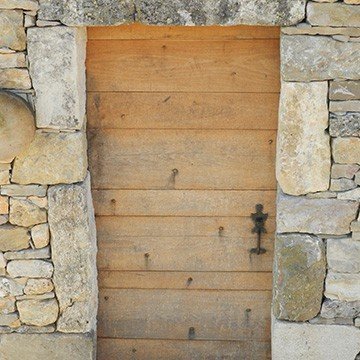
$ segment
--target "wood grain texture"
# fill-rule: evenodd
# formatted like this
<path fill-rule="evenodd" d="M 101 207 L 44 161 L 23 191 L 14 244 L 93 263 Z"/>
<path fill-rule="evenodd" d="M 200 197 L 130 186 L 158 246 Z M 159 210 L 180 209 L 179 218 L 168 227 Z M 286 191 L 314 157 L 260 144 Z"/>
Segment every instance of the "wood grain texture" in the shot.
<path fill-rule="evenodd" d="M 133 128 L 144 129 L 266 129 L 277 130 L 279 94 L 265 93 L 175 93 L 167 92 L 163 93 L 93 92 L 89 92 L 87 106 L 88 127 L 92 129 L 129 129 Z"/>
<path fill-rule="evenodd" d="M 271 291 L 239 291 L 153 290 L 103 289 L 99 301 L 99 314 L 98 333 L 100 337 L 106 337 L 184 340 L 188 339 L 189 327 L 195 327 L 195 339 L 208 340 L 238 340 L 242 341 L 249 340 L 270 341 L 270 311 Z"/>
<path fill-rule="evenodd" d="M 267 290 L 271 291 L 272 287 L 272 274 L 269 272 L 234 272 L 230 273 L 226 272 L 193 272 L 147 271 L 112 271 L 100 270 L 99 275 L 99 284 L 100 290 L 105 289 L 153 289 L 196 290 L 247 290 L 258 291 Z"/>
<path fill-rule="evenodd" d="M 89 41 L 87 52 L 87 87 L 89 91 L 156 91 L 165 92 L 169 91 L 186 92 L 269 92 L 278 93 L 280 88 L 279 65 L 279 41 L 271 39 L 265 40 L 215 41 L 188 42 L 163 40 L 105 40 Z"/>
<path fill-rule="evenodd" d="M 222 130 L 138 130 L 112 129 L 110 130 L 94 130 L 89 132 L 89 154 L 94 187 L 101 189 L 234 189 L 240 190 L 249 189 L 276 189 L 275 169 L 275 149 L 276 131 Z M 178 173 L 174 176 L 173 169 L 177 169 Z"/>
<path fill-rule="evenodd" d="M 227 359 L 246 360 L 271 360 L 270 342 L 250 341 L 213 341 L 167 340 L 122 339 L 110 339 L 100 338 L 98 341 L 98 360 L 180 360 L 223 360 Z"/>
<path fill-rule="evenodd" d="M 194 27 L 188 26 L 148 26 L 140 24 L 133 24 L 129 25 L 123 25 L 115 27 L 88 27 L 88 40 L 101 40 L 105 39 L 122 40 L 138 39 L 142 40 L 146 39 L 151 40 L 157 39 L 178 40 L 190 40 L 194 41 L 205 40 L 225 40 L 254 39 L 276 39 L 280 37 L 280 29 L 277 27 L 251 26 L 229 26 L 225 27 L 213 26 Z"/>

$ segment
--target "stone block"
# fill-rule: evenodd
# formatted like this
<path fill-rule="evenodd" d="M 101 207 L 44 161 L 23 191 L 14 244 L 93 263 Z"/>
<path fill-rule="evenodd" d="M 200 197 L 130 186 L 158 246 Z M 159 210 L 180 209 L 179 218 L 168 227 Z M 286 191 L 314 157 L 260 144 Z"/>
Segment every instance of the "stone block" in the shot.
<path fill-rule="evenodd" d="M 360 81 L 333 81 L 330 83 L 330 87 L 329 96 L 330 100 L 356 100 L 360 99 Z"/>
<path fill-rule="evenodd" d="M 360 27 L 360 8 L 355 6 L 350 6 L 343 3 L 323 4 L 318 4 L 313 2 L 309 2 L 307 6 L 307 18 L 308 22 L 312 25 L 322 26 L 345 27 Z"/>
<path fill-rule="evenodd" d="M 347 138 L 337 138 L 333 139 L 332 146 L 333 158 L 336 163 L 355 164 L 360 164 L 360 138 L 352 137 Z"/>
<path fill-rule="evenodd" d="M 8 197 L 4 196 L 0 196 L 0 213 L 1 215 L 8 214 L 9 210 L 9 202 Z"/>
<path fill-rule="evenodd" d="M 322 305 L 321 313 L 321 317 L 328 319 L 337 318 L 348 318 L 352 319 L 360 316 L 360 301 L 355 301 L 349 302 L 336 300 L 326 299 L 325 300 Z"/>
<path fill-rule="evenodd" d="M 359 201 L 360 199 L 360 187 L 355 188 L 355 189 L 344 192 L 338 194 L 338 199 L 345 200 Z"/>
<path fill-rule="evenodd" d="M 351 302 L 352 301 L 358 301 L 360 298 L 360 274 L 349 274 L 341 273 L 329 272 L 326 278 L 325 287 L 325 296 L 330 299 L 345 301 Z"/>
<path fill-rule="evenodd" d="M 95 349 L 95 340 L 94 336 L 87 334 L 56 334 L 6 334 L 0 335 L 0 358 L 3 360 L 67 360 L 96 360 Z"/>
<path fill-rule="evenodd" d="M 273 320 L 272 327 L 272 360 L 287 360 L 291 359 L 295 360 L 354 360 L 360 348 L 360 330 L 352 326 L 330 325 L 313 325 L 305 323 L 302 324 Z"/>
<path fill-rule="evenodd" d="M 49 228 L 48 224 L 41 224 L 34 226 L 31 230 L 31 237 L 34 244 L 35 248 L 39 248 L 38 249 L 46 247 L 49 243 L 50 239 L 50 235 Z"/>
<path fill-rule="evenodd" d="M 50 249 L 51 248 L 47 247 L 46 248 L 38 249 L 34 249 L 24 250 L 13 252 L 6 252 L 4 256 L 6 260 L 19 260 L 40 259 L 48 259 L 51 257 L 50 254 Z"/>
<path fill-rule="evenodd" d="M 358 209 L 358 204 L 353 201 L 347 201 L 336 199 L 313 199 L 305 197 L 299 197 L 289 196 L 279 192 L 278 198 L 277 211 L 277 231 L 280 233 L 290 233 L 295 232 L 317 234 L 342 235 L 350 233 L 350 224 L 356 217 Z"/>
<path fill-rule="evenodd" d="M 8 297 L 4 298 L 0 298 L 0 314 L 7 314 L 14 313 L 16 310 L 15 301 L 15 297 Z"/>
<path fill-rule="evenodd" d="M 62 185 L 49 188 L 49 223 L 51 235 L 51 242 L 52 258 L 54 265 L 54 283 L 60 307 L 60 317 L 57 324 L 58 331 L 65 332 L 86 332 L 95 330 L 96 326 L 97 300 L 96 234 L 89 175 L 84 183 L 73 185 Z"/>
<path fill-rule="evenodd" d="M 29 72 L 27 69 L 9 68 L 11 69 L 0 69 L 0 88 L 7 89 L 29 90 L 32 87 Z"/>
<path fill-rule="evenodd" d="M 26 279 L 13 279 L 5 277 L 0 277 L 0 298 L 4 298 L 6 297 L 13 296 L 11 297 L 22 295 L 24 291 L 24 288 L 26 283 Z"/>
<path fill-rule="evenodd" d="M 25 53 L 13 53 L 11 54 L 0 54 L 0 68 L 22 68 L 26 67 Z"/>
<path fill-rule="evenodd" d="M 1 186 L 0 192 L 3 196 L 4 195 L 15 197 L 23 197 L 34 196 L 45 197 L 47 193 L 47 186 L 35 185 L 20 185 L 10 184 L 12 185 Z"/>
<path fill-rule="evenodd" d="M 43 294 L 49 292 L 51 292 L 54 288 L 52 281 L 53 280 L 47 279 L 29 279 L 26 284 L 24 291 L 26 295 L 34 295 Z"/>
<path fill-rule="evenodd" d="M 344 239 L 331 239 L 327 240 L 327 260 L 329 269 L 335 272 L 350 273 L 356 273 L 360 272 L 360 242 L 354 241 L 349 238 Z"/>
<path fill-rule="evenodd" d="M 0 4 L 0 9 L 21 9 L 29 11 L 37 11 L 39 7 L 37 0 L 2 0 Z"/>
<path fill-rule="evenodd" d="M 40 207 L 35 204 L 28 198 L 25 199 L 21 198 L 11 198 L 10 203 L 10 215 L 9 220 L 11 224 L 26 227 L 28 227 L 39 224 L 47 222 L 47 213 L 46 209 Z"/>
<path fill-rule="evenodd" d="M 80 132 L 76 133 L 46 133 L 38 131 L 34 140 L 27 151 L 15 159 L 12 177 L 12 182 L 23 184 L 46 184 L 73 183 L 81 181 L 85 179 L 87 168 L 87 155 L 86 151 L 87 147 L 85 134 Z"/>
<path fill-rule="evenodd" d="M 34 88 L 36 92 L 35 103 L 37 128 L 43 128 L 66 129 L 82 129 L 85 117 L 85 104 L 86 100 L 85 77 L 86 30 L 82 28 L 76 28 L 57 26 L 58 27 L 35 28 L 28 29 L 28 54 L 30 65 L 30 72 Z"/>
<path fill-rule="evenodd" d="M 344 114 L 342 113 L 330 113 L 330 125 L 329 132 L 332 137 L 338 137 L 355 136 L 360 137 L 360 112 L 349 112 Z"/>
<path fill-rule="evenodd" d="M 334 113 L 339 112 L 341 113 L 346 112 L 360 112 L 360 100 L 350 100 L 346 101 L 331 101 L 330 103 L 329 110 Z"/>
<path fill-rule="evenodd" d="M 350 179 L 342 178 L 338 179 L 332 179 L 331 181 L 330 190 L 335 192 L 338 191 L 345 191 L 350 190 L 356 188 L 356 185 L 354 181 Z"/>
<path fill-rule="evenodd" d="M 273 306 L 273 312 L 276 318 L 293 321 L 305 321 L 314 318 L 320 312 L 323 294 L 323 287 L 326 271 L 325 248 L 322 240 L 314 236 L 293 234 L 279 235 L 276 240 L 274 269 Z"/>
<path fill-rule="evenodd" d="M 46 326 L 55 323 L 58 317 L 59 307 L 56 299 L 49 299 L 47 300 L 29 300 L 17 301 L 17 306 L 19 314 L 20 319 L 23 324 L 38 326 Z"/>
<path fill-rule="evenodd" d="M 281 42 L 281 68 L 282 78 L 286 81 L 305 81 L 303 82 L 337 79 L 341 79 L 358 80 L 359 76 L 358 61 L 360 46 L 360 42 L 339 42 L 329 37 L 321 36 L 309 36 L 303 35 L 293 36 L 283 35 Z"/>
<path fill-rule="evenodd" d="M 49 262 L 42 260 L 15 260 L 8 262 L 7 269 L 10 276 L 14 278 L 20 277 L 43 278 L 51 278 L 53 273 L 53 265 Z"/>
<path fill-rule="evenodd" d="M 325 191 L 329 188 L 331 161 L 330 142 L 329 135 L 324 131 L 328 126 L 328 109 L 327 105 L 328 89 L 328 82 L 300 83 L 290 83 L 282 82 L 280 107 L 279 130 L 277 149 L 277 179 L 282 190 L 286 193 L 292 195 L 300 195 L 312 192 Z"/>
<path fill-rule="evenodd" d="M 8 48 L 13 50 L 20 51 L 24 50 L 26 47 L 26 37 L 25 30 L 23 26 L 23 11 L 19 10 L 0 10 L 0 31 L 1 35 L 0 40 L 0 47 Z"/>
<path fill-rule="evenodd" d="M 19 318 L 17 313 L 11 313 L 9 314 L 0 314 L 0 326 L 17 327 L 21 325 Z"/>
<path fill-rule="evenodd" d="M 18 250 L 27 249 L 30 245 L 30 237 L 26 228 L 13 226 L 9 225 L 0 226 L 0 251 L 14 251 Z"/>

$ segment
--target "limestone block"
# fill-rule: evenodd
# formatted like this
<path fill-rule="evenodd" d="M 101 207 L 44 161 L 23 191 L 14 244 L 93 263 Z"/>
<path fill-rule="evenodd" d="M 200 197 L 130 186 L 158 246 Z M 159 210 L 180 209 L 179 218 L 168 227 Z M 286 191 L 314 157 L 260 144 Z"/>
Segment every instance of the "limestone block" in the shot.
<path fill-rule="evenodd" d="M 326 271 L 325 248 L 322 240 L 314 236 L 293 234 L 279 235 L 276 240 L 274 269 L 273 306 L 273 312 L 276 318 L 293 321 L 305 321 L 315 317 L 320 312 L 323 294 L 323 285 Z"/>
<path fill-rule="evenodd" d="M 360 272 L 360 242 L 354 241 L 348 238 L 344 239 L 331 239 L 327 240 L 327 260 L 329 269 L 335 272 L 350 273 L 356 273 Z"/>
<path fill-rule="evenodd" d="M 280 233 L 286 233 L 297 232 L 304 233 L 342 235 L 350 233 L 350 224 L 356 217 L 358 209 L 358 204 L 353 201 L 347 201 L 335 199 L 313 199 L 305 197 L 294 197 L 279 193 L 277 208 L 277 231 Z"/>
<path fill-rule="evenodd" d="M 9 209 L 9 202 L 8 197 L 4 196 L 0 196 L 0 214 L 3 215 L 8 213 Z"/>
<path fill-rule="evenodd" d="M 76 28 L 57 26 L 58 27 L 34 28 L 28 29 L 28 54 L 30 66 L 30 72 L 34 88 L 36 92 L 35 103 L 37 128 L 43 128 L 68 129 L 82 129 L 85 117 L 85 103 L 86 99 L 85 76 L 86 30 L 83 28 Z"/>
<path fill-rule="evenodd" d="M 334 81 L 330 83 L 330 89 L 329 96 L 330 100 L 356 100 L 360 99 L 360 81 Z"/>
<path fill-rule="evenodd" d="M 329 110 L 332 112 L 360 112 L 360 100 L 349 100 L 347 101 L 331 101 L 330 103 Z"/>
<path fill-rule="evenodd" d="M 224 2 L 200 0 L 189 1 L 185 0 L 166 1 L 148 0 L 134 0 L 138 14 L 138 21 L 146 24 L 169 25 L 237 25 L 241 24 L 272 25 L 286 25 L 295 24 L 301 21 L 305 16 L 305 2 L 301 0 L 279 0 L 273 1 L 251 0 L 229 1 Z"/>
<path fill-rule="evenodd" d="M 87 169 L 86 137 L 84 133 L 45 133 L 37 131 L 34 140 L 27 151 L 15 159 L 12 177 L 12 182 L 23 184 L 32 184 L 30 183 L 43 184 L 73 183 L 81 181 L 85 178 Z"/>
<path fill-rule="evenodd" d="M 4 89 L 12 89 L 27 90 L 31 89 L 31 82 L 28 70 L 26 69 L 11 68 L 9 69 L 0 69 L 0 87 Z"/>
<path fill-rule="evenodd" d="M 330 190 L 333 191 L 345 191 L 353 189 L 357 186 L 353 180 L 344 178 L 339 178 L 341 179 L 332 179 L 331 181 Z"/>
<path fill-rule="evenodd" d="M 360 187 L 358 187 L 358 188 L 344 192 L 338 194 L 338 199 L 347 200 L 359 201 L 360 199 Z"/>
<path fill-rule="evenodd" d="M 351 326 L 331 325 L 313 325 L 305 323 L 301 324 L 280 321 L 274 319 L 272 325 L 272 360 L 287 360 L 291 359 L 302 360 L 354 360 L 360 348 L 360 329 Z"/>
<path fill-rule="evenodd" d="M 324 26 L 345 27 L 360 27 L 360 8 L 355 6 L 349 6 L 345 4 L 341 3 L 331 4 L 320 4 L 309 2 L 307 6 L 307 18 L 308 22 L 312 25 Z"/>
<path fill-rule="evenodd" d="M 27 294 L 15 297 L 18 301 L 23 300 L 36 300 L 38 301 L 43 300 L 54 299 L 55 297 L 55 296 L 54 292 L 47 292 L 49 293 L 39 294 L 27 295 Z"/>
<path fill-rule="evenodd" d="M 43 294 L 49 292 L 51 292 L 54 288 L 52 281 L 49 279 L 29 279 L 26 284 L 24 291 L 26 295 L 34 295 Z"/>
<path fill-rule="evenodd" d="M 57 324 L 58 331 L 65 332 L 87 332 L 95 329 L 96 325 L 97 301 L 96 239 L 96 232 L 90 186 L 89 175 L 84 183 L 73 185 L 62 185 L 49 188 L 49 223 L 51 235 L 51 241 L 52 259 L 54 263 L 54 283 L 60 307 L 60 317 Z"/>
<path fill-rule="evenodd" d="M 18 328 L 15 329 L 15 332 L 21 334 L 36 334 L 53 333 L 55 330 L 55 326 L 51 325 L 45 327 L 31 326 L 25 325 L 23 325 Z"/>
<path fill-rule="evenodd" d="M 4 195 L 15 197 L 20 197 L 37 196 L 42 197 L 46 196 L 47 192 L 47 186 L 33 185 L 20 185 L 10 184 L 12 185 L 1 186 L 0 192 L 3 196 Z"/>
<path fill-rule="evenodd" d="M 18 296 L 23 294 L 25 285 L 26 283 L 26 279 L 13 279 L 5 277 L 0 277 L 0 298 L 4 298 L 10 296 Z"/>
<path fill-rule="evenodd" d="M 0 163 L 10 163 L 16 155 L 18 155 L 28 148 L 35 135 L 35 129 L 34 116 L 31 110 L 21 97 L 5 92 L 0 92 Z M 0 88 L 1 86 L 1 69 L 0 71 Z"/>
<path fill-rule="evenodd" d="M 23 11 L 19 10 L 0 10 L 0 31 L 1 35 L 0 40 L 0 48 L 3 47 L 12 49 L 17 51 L 21 51 L 25 49 L 26 45 L 26 39 L 25 30 L 23 26 Z"/>
<path fill-rule="evenodd" d="M 26 228 L 13 226 L 9 225 L 0 226 L 0 251 L 12 251 L 26 249 L 30 246 L 30 237 Z"/>
<path fill-rule="evenodd" d="M 0 4 L 0 9 L 21 9 L 29 11 L 37 11 L 39 7 L 37 0 L 2 0 Z"/>
<path fill-rule="evenodd" d="M 3 253 L 1 251 L 0 253 L 0 275 L 5 275 L 6 271 L 5 269 L 6 267 L 7 262 L 5 258 Z"/>
<path fill-rule="evenodd" d="M 294 36 L 283 35 L 281 41 L 281 68 L 282 78 L 286 81 L 302 81 L 306 82 L 319 80 L 342 79 L 357 80 L 359 77 L 358 60 L 360 49 L 360 43 L 352 42 L 340 42 L 328 37 L 322 36 L 308 36 L 304 35 Z"/>
<path fill-rule="evenodd" d="M 8 215 L 0 215 L 0 225 L 3 225 L 7 223 L 8 221 Z"/>
<path fill-rule="evenodd" d="M 21 226 L 27 227 L 47 222 L 47 213 L 46 209 L 40 207 L 35 204 L 27 198 L 23 199 L 24 198 L 11 198 L 10 203 L 10 215 L 9 220 L 11 224 Z"/>
<path fill-rule="evenodd" d="M 19 318 L 17 313 L 12 313 L 10 314 L 0 314 L 0 326 L 1 326 L 17 327 L 21 325 L 19 319 Z"/>
<path fill-rule="evenodd" d="M 51 278 L 53 273 L 53 265 L 49 262 L 42 260 L 14 260 L 9 262 L 7 266 L 7 270 L 10 276 L 15 278 L 20 277 L 43 278 Z"/>
<path fill-rule="evenodd" d="M 15 297 L 8 297 L 4 298 L 0 298 L 0 314 L 5 314 L 14 313 L 16 310 L 15 301 Z"/>
<path fill-rule="evenodd" d="M 332 146 L 333 157 L 335 162 L 340 163 L 356 164 L 360 164 L 360 138 L 351 137 L 353 138 L 337 138 L 333 139 Z"/>
<path fill-rule="evenodd" d="M 349 274 L 341 273 L 329 272 L 326 278 L 325 287 L 325 296 L 330 299 L 345 301 L 358 301 L 360 298 L 360 274 Z"/>
<path fill-rule="evenodd" d="M 352 319 L 360 315 L 360 301 L 355 301 L 349 302 L 329 299 L 325 299 L 322 306 L 321 313 L 321 317 L 328 319 L 335 318 L 350 318 Z"/>
<path fill-rule="evenodd" d="M 41 224 L 34 226 L 31 230 L 31 237 L 34 244 L 35 248 L 42 248 L 46 247 L 49 243 L 50 239 L 49 227 L 48 224 Z"/>
<path fill-rule="evenodd" d="M 51 257 L 50 254 L 50 249 L 51 248 L 48 247 L 40 249 L 35 249 L 23 250 L 15 252 L 6 252 L 4 256 L 6 260 L 17 260 L 38 259 L 48 259 Z"/>
<path fill-rule="evenodd" d="M 281 92 L 280 111 L 279 130 L 277 150 L 277 178 L 281 188 L 285 193 L 293 195 L 299 195 L 311 192 L 326 191 L 329 187 L 331 159 L 330 148 L 330 140 L 328 135 L 324 132 L 328 125 L 328 114 L 327 101 L 328 87 L 327 82 L 301 83 L 287 83 L 283 82 Z"/>
<path fill-rule="evenodd" d="M 14 53 L 12 54 L 0 54 L 0 68 L 21 68 L 26 67 L 25 53 Z"/>
<path fill-rule="evenodd" d="M 59 307 L 56 299 L 40 300 L 29 300 L 17 301 L 17 306 L 21 322 L 28 325 L 41 326 L 46 326 L 55 323 L 58 317 Z"/>
<path fill-rule="evenodd" d="M 360 28 L 348 28 L 340 27 L 342 28 L 330 27 L 326 27 L 312 26 L 306 23 L 300 23 L 296 26 L 286 27 L 281 28 L 281 33 L 289 35 L 307 35 L 305 34 L 312 35 L 338 35 L 356 37 L 360 37 Z"/>
<path fill-rule="evenodd" d="M 95 341 L 94 337 L 88 334 L 61 334 L 57 333 L 51 334 L 17 334 L 8 334 L 0 335 L 0 358 L 3 360 L 67 360 L 95 360 Z"/>
<path fill-rule="evenodd" d="M 331 136 L 334 137 L 340 136 L 342 137 L 351 136 L 355 136 L 360 137 L 360 112 L 349 112 L 344 114 L 342 113 L 330 113 L 330 126 L 329 131 Z"/>

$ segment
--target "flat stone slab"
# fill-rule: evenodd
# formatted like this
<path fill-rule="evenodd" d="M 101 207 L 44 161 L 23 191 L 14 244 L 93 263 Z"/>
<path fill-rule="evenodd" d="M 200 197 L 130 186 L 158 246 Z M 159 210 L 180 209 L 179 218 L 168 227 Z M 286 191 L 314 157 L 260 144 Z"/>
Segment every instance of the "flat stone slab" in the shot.
<path fill-rule="evenodd" d="M 354 137 L 348 137 L 346 138 L 334 138 L 332 144 L 332 150 L 334 161 L 341 164 L 360 164 L 360 138 Z"/>
<path fill-rule="evenodd" d="M 276 320 L 274 319 L 272 325 L 272 359 L 277 360 L 287 360 L 291 359 L 302 360 L 354 360 L 360 349 L 360 329 L 353 326 L 329 325 L 313 325 L 305 323 L 300 324 Z"/>
<path fill-rule="evenodd" d="M 4 334 L 0 336 L 0 358 L 3 360 L 45 360 L 96 360 L 94 345 L 96 340 L 88 334 Z"/>
<path fill-rule="evenodd" d="M 146 24 L 159 25 L 212 25 L 216 24 L 223 25 L 252 24 L 275 25 L 289 25 L 299 23 L 305 17 L 305 0 L 276 0 L 272 1 L 256 0 L 219 1 L 215 0 L 179 0 L 169 1 L 147 0 L 71 0 L 67 1 L 59 0 L 40 0 L 40 7 L 39 18 L 47 20 L 59 20 L 64 24 L 73 26 L 96 25 L 115 25 L 134 22 L 135 21 Z"/>
<path fill-rule="evenodd" d="M 304 197 L 300 197 L 288 196 L 280 192 L 278 196 L 277 213 L 277 231 L 280 233 L 288 233 L 295 232 L 317 234 L 338 235 L 342 235 L 350 233 L 350 225 L 352 221 L 356 219 L 358 208 L 358 204 L 354 201 L 350 201 L 335 199 L 315 199 Z"/>
<path fill-rule="evenodd" d="M 283 80 L 288 81 L 305 81 L 303 82 L 337 79 L 359 80 L 359 70 L 358 61 L 360 50 L 360 42 L 341 42 L 325 36 L 311 36 L 301 35 L 293 36 L 283 35 L 281 43 L 281 71 Z"/>
<path fill-rule="evenodd" d="M 13 50 L 20 51 L 24 50 L 26 47 L 26 37 L 25 30 L 23 26 L 23 11 L 19 10 L 0 10 L 0 35 L 1 33 L 0 42 L 0 47 L 9 48 Z"/>
<path fill-rule="evenodd" d="M 351 273 L 360 273 L 360 241 L 353 241 L 350 237 L 345 239 L 331 239 L 327 240 L 327 260 L 329 269 L 336 272 Z"/>
<path fill-rule="evenodd" d="M 273 312 L 276 318 L 285 320 L 296 321 L 307 321 L 317 316 L 320 311 L 323 295 L 323 287 L 326 271 L 325 248 L 323 241 L 315 236 L 292 234 L 277 236 L 275 250 L 273 301 Z"/>
<path fill-rule="evenodd" d="M 329 132 L 332 137 L 339 137 L 337 136 L 344 137 L 349 136 L 360 137 L 360 112 L 349 112 L 344 114 L 342 113 L 330 113 L 330 123 Z"/>
<path fill-rule="evenodd" d="M 330 89 L 329 96 L 330 100 L 356 100 L 360 99 L 360 81 L 334 81 L 330 83 Z"/>
<path fill-rule="evenodd" d="M 325 296 L 330 299 L 352 302 L 350 301 L 358 301 L 360 298 L 360 273 L 354 274 L 342 273 L 338 273 L 329 271 L 326 278 L 325 287 Z"/>

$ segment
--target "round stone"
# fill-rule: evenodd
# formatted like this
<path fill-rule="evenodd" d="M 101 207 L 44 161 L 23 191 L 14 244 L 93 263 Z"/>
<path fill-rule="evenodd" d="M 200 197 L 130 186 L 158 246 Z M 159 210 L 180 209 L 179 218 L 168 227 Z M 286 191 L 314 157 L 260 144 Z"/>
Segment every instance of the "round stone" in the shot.
<path fill-rule="evenodd" d="M 10 163 L 15 157 L 23 152 L 29 146 L 33 139 L 35 134 L 35 129 L 34 116 L 32 111 L 26 102 L 20 97 L 11 93 L 2 91 L 0 94 L 0 163 Z"/>

